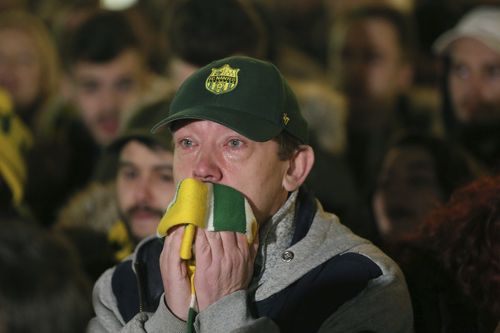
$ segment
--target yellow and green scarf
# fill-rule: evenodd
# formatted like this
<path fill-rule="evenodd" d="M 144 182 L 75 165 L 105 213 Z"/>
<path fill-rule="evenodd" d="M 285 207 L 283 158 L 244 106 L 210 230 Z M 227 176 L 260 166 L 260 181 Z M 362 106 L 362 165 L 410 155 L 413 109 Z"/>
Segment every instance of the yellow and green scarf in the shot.
<path fill-rule="evenodd" d="M 232 231 L 246 234 L 249 244 L 252 244 L 258 229 L 256 219 L 248 202 L 242 193 L 228 186 L 218 184 L 206 183 L 190 178 L 186 178 L 177 185 L 176 194 L 160 222 L 157 231 L 159 237 L 164 237 L 172 227 L 185 224 L 185 230 L 179 256 L 186 261 L 191 282 L 191 302 L 188 316 L 187 331 L 192 333 L 194 320 L 197 313 L 196 292 L 194 285 L 194 280 L 196 261 L 192 254 L 192 247 L 196 228 L 203 228 L 210 231 Z"/>

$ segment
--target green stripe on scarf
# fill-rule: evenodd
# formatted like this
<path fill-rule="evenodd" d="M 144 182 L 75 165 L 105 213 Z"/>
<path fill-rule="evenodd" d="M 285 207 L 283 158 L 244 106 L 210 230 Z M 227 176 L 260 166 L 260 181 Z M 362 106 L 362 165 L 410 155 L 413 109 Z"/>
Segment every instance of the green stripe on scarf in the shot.
<path fill-rule="evenodd" d="M 213 186 L 213 206 L 214 230 L 221 231 L 233 231 L 245 234 L 246 232 L 246 224 L 245 201 L 244 197 L 239 192 L 232 188 L 227 186 L 217 184 Z"/>

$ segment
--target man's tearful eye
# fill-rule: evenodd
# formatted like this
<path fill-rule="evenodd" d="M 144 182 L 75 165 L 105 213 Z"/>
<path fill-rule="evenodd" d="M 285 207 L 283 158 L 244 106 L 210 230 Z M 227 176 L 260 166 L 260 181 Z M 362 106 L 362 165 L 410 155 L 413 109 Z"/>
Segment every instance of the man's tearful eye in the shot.
<path fill-rule="evenodd" d="M 241 140 L 237 139 L 231 139 L 230 141 L 229 139 L 228 145 L 229 147 L 234 148 L 239 148 L 243 146 L 243 142 Z"/>
<path fill-rule="evenodd" d="M 192 140 L 187 138 L 183 139 L 182 138 L 179 142 L 181 147 L 185 148 L 189 148 L 193 146 L 194 144 Z"/>

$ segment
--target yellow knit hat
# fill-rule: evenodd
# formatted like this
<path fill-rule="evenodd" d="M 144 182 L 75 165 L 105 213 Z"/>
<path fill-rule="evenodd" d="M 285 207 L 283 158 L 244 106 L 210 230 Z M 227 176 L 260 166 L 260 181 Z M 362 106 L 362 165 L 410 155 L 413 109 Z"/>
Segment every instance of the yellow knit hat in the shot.
<path fill-rule="evenodd" d="M 0 89 L 0 175 L 5 181 L 12 192 L 13 204 L 17 206 L 22 202 L 24 191 L 24 187 L 26 180 L 26 167 L 24 157 L 22 153 L 32 146 L 33 139 L 29 130 L 19 118 L 13 112 L 13 106 L 9 95 L 4 90 Z"/>

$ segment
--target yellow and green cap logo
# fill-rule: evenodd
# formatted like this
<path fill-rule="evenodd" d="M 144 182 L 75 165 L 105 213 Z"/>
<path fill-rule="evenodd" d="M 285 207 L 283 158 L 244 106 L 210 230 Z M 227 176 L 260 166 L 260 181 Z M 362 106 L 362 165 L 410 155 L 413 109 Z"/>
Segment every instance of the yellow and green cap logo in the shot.
<path fill-rule="evenodd" d="M 227 93 L 235 89 L 238 84 L 238 75 L 239 69 L 235 68 L 231 68 L 229 64 L 225 64 L 225 65 L 219 68 L 212 68 L 210 75 L 206 78 L 205 85 L 206 89 L 216 95 Z"/>

